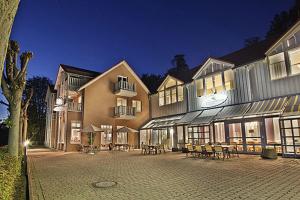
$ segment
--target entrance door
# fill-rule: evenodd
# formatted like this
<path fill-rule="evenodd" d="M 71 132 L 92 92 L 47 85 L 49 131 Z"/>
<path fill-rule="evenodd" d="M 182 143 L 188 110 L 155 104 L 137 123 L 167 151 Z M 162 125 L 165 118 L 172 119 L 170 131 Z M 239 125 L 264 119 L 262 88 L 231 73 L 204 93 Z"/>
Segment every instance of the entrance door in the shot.
<path fill-rule="evenodd" d="M 300 157 L 300 119 L 281 119 L 280 121 L 280 125 L 282 137 L 282 155 L 285 157 Z"/>
<path fill-rule="evenodd" d="M 247 152 L 260 153 L 262 150 L 261 124 L 261 122 L 259 121 L 252 121 L 250 122 L 245 122 L 245 142 L 246 148 L 245 146 Z"/>
<path fill-rule="evenodd" d="M 240 123 L 229 123 L 228 125 L 227 123 L 228 137 L 228 141 L 229 143 L 237 146 L 237 150 L 240 151 L 244 151 L 244 142 L 242 130 L 242 124 Z"/>

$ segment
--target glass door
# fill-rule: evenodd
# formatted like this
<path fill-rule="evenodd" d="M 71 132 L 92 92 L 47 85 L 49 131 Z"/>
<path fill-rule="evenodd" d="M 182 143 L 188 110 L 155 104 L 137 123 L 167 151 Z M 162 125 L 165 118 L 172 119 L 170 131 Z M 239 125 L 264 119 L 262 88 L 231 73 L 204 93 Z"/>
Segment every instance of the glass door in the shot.
<path fill-rule="evenodd" d="M 261 127 L 261 122 L 259 121 L 252 121 L 250 122 L 245 122 L 245 135 L 246 149 L 244 149 L 248 152 L 251 152 L 258 153 L 262 151 L 262 146 Z"/>
<path fill-rule="evenodd" d="M 284 157 L 300 157 L 300 134 L 299 136 L 300 130 L 300 119 L 283 119 L 280 124 L 281 128 L 282 138 L 282 152 Z"/>
<path fill-rule="evenodd" d="M 229 144 L 234 145 L 236 145 L 238 151 L 242 151 L 244 150 L 244 146 L 242 130 L 242 124 L 240 123 L 231 123 L 229 124 L 228 125 L 228 138 Z"/>

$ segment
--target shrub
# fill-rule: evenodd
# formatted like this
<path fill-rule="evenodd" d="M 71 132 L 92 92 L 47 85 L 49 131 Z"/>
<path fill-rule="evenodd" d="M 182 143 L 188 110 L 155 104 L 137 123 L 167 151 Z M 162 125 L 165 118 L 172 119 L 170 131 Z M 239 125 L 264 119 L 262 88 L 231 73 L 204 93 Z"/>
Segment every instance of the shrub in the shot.
<path fill-rule="evenodd" d="M 15 189 L 20 187 L 20 180 L 22 180 L 22 159 L 17 157 L 10 156 L 8 153 L 7 148 L 0 148 L 0 200 L 8 200 L 15 199 L 15 195 L 19 192 Z M 19 193 L 18 196 L 20 195 Z"/>

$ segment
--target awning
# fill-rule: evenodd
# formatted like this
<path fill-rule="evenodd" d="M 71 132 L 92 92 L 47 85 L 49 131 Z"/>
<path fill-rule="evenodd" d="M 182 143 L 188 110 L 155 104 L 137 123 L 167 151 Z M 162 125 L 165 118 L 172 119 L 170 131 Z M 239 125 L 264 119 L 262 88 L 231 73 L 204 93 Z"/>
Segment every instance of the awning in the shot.
<path fill-rule="evenodd" d="M 117 128 L 117 132 L 128 132 L 126 133 L 130 132 L 134 133 L 139 132 L 137 130 L 130 128 L 126 126 L 124 126 L 122 127 L 118 129 Z"/>
<path fill-rule="evenodd" d="M 97 127 L 92 124 L 90 124 L 90 125 L 82 129 L 81 132 L 85 132 L 89 133 L 94 132 L 100 132 L 105 130 L 102 129 Z"/>
<path fill-rule="evenodd" d="M 188 124 L 192 122 L 199 114 L 203 112 L 204 111 L 196 111 L 194 112 L 190 112 L 185 114 L 181 119 L 176 122 L 176 124 Z"/>
<path fill-rule="evenodd" d="M 154 119 L 149 122 L 142 127 L 141 129 L 157 128 L 173 126 L 179 121 L 177 120 L 179 120 L 185 115 L 178 115 L 176 116 L 164 118 Z"/>
<path fill-rule="evenodd" d="M 300 113 L 300 99 L 299 95 L 294 96 L 290 97 L 290 99 L 289 99 L 282 115 L 284 116 L 295 115 L 299 115 Z"/>
<path fill-rule="evenodd" d="M 245 115 L 245 116 L 252 115 L 263 115 L 275 113 L 281 113 L 286 103 L 288 98 L 286 97 L 281 97 L 283 98 L 279 98 L 268 100 L 254 102 L 251 107 Z"/>
<path fill-rule="evenodd" d="M 249 108 L 251 104 L 249 103 L 245 104 L 241 104 L 239 105 L 228 106 L 224 107 L 222 111 L 218 113 L 218 114 L 215 118 L 215 120 L 220 120 L 233 118 L 238 117 L 243 117 L 243 116 L 247 111 Z"/>
<path fill-rule="evenodd" d="M 215 117 L 222 109 L 223 108 L 216 108 L 214 109 L 204 110 L 200 115 L 193 120 L 191 124 L 194 125 L 204 125 L 209 124 L 213 121 Z"/>

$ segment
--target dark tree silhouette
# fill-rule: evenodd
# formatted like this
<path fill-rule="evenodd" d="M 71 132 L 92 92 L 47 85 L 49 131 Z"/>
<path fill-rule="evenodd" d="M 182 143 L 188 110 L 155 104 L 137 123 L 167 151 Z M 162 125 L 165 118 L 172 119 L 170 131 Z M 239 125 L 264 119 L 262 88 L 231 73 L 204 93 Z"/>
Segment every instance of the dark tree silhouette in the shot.
<path fill-rule="evenodd" d="M 143 74 L 141 78 L 141 79 L 143 82 L 148 88 L 151 93 L 151 94 L 156 93 L 156 91 L 159 86 L 162 82 L 163 81 L 163 77 L 161 75 L 149 74 Z"/>
<path fill-rule="evenodd" d="M 283 11 L 280 13 L 275 15 L 271 22 L 271 24 L 269 30 L 267 31 L 266 38 L 275 37 L 277 37 L 283 34 L 300 19 L 300 0 L 295 0 L 294 4 L 291 9 L 287 11 Z"/>
<path fill-rule="evenodd" d="M 31 140 L 37 142 L 35 143 L 43 144 L 44 142 L 44 137 L 46 122 L 46 104 L 45 99 L 47 91 L 48 85 L 52 83 L 51 80 L 45 77 L 35 76 L 35 77 L 28 79 L 25 90 L 30 92 L 31 88 L 34 92 L 30 102 L 28 106 L 27 116 L 28 118 L 28 138 L 31 138 Z"/>
<path fill-rule="evenodd" d="M 260 37 L 254 36 L 256 37 L 252 37 L 245 39 L 245 47 L 253 46 L 254 45 L 260 42 L 261 41 Z"/>
<path fill-rule="evenodd" d="M 177 78 L 185 82 L 186 82 L 190 81 L 191 75 L 191 71 L 190 73 L 189 67 L 186 63 L 184 56 L 184 55 L 179 54 L 181 55 L 175 55 L 173 61 L 172 59 L 172 63 L 173 67 L 168 70 L 166 74 L 167 76 L 168 74 Z"/>

